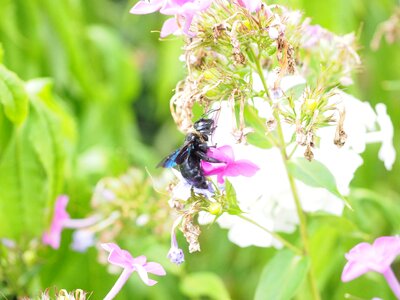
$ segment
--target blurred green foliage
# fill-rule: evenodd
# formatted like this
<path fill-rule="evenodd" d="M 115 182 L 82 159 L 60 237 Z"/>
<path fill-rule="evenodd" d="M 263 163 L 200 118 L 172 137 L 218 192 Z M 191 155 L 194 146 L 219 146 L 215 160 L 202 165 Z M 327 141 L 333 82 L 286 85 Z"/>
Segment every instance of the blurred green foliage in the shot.
<path fill-rule="evenodd" d="M 158 15 L 138 16 L 129 15 L 128 11 L 135 1 L 112 0 L 0 0 L 0 63 L 0 77 L 9 85 L 0 87 L 1 103 L 5 110 L 0 115 L 0 235 L 20 239 L 23 244 L 41 233 L 48 223 L 51 204 L 60 192 L 71 196 L 70 214 L 78 217 L 88 214 L 92 188 L 101 177 L 119 174 L 132 165 L 149 168 L 152 174 L 157 162 L 183 139 L 173 124 L 169 111 L 169 102 L 174 86 L 183 76 L 183 66 L 179 59 L 181 43 L 174 39 L 160 42 L 158 32 L 163 20 Z M 363 156 L 364 164 L 358 171 L 353 183 L 355 187 L 350 198 L 355 211 L 345 211 L 346 219 L 315 214 L 310 225 L 313 265 L 324 299 L 343 299 L 345 292 L 356 297 L 394 299 L 380 275 L 372 274 L 343 285 L 340 280 L 340 273 L 345 263 L 343 254 L 359 241 L 400 232 L 399 184 L 400 166 L 398 160 L 389 174 L 377 157 L 378 147 L 370 147 Z M 225 231 L 214 226 L 204 228 L 201 238 L 202 253 L 187 255 L 184 267 L 176 268 L 167 261 L 168 241 L 162 244 L 151 237 L 133 237 L 128 243 L 134 257 L 143 253 L 165 265 L 170 276 L 161 279 L 157 286 L 148 289 L 134 275 L 122 291 L 118 299 L 177 299 L 210 297 L 214 299 L 227 299 L 226 292 L 233 299 L 252 299 L 263 269 L 271 261 L 266 270 L 273 269 L 277 251 L 273 249 L 249 248 L 241 249 L 228 241 Z M 383 41 L 378 51 L 371 51 L 370 43 L 379 23 L 389 18 L 397 4 L 395 0 L 374 1 L 352 0 L 287 0 L 273 2 L 299 8 L 316 23 L 338 33 L 359 32 L 361 55 L 364 63 L 351 90 L 355 95 L 374 104 L 384 101 L 395 126 L 395 146 L 399 154 L 400 86 L 392 83 L 400 78 L 400 43 L 389 45 Z M 37 295 L 46 287 L 93 290 L 93 299 L 100 299 L 111 288 L 118 276 L 108 273 L 105 266 L 97 263 L 97 251 L 92 248 L 86 253 L 76 253 L 69 250 L 70 234 L 64 233 L 61 250 L 49 250 L 38 254 L 44 261 L 33 269 L 26 258 L 16 266 L 25 273 L 22 277 L 7 271 L 2 262 L 1 278 L 8 277 L 23 294 Z M 298 299 L 307 299 L 306 287 L 295 285 L 303 291 Z M 31 87 L 26 96 L 21 88 L 24 83 Z M 297 235 L 285 236 L 295 242 Z M 12 224 L 10 215 L 19 216 Z M 35 219 L 42 215 L 49 216 L 39 221 Z M 400 264 L 394 269 L 400 276 Z M 364 187 L 379 191 L 373 194 Z M 18 106 L 12 100 L 21 99 Z M 19 125 L 27 117 L 26 123 Z"/>

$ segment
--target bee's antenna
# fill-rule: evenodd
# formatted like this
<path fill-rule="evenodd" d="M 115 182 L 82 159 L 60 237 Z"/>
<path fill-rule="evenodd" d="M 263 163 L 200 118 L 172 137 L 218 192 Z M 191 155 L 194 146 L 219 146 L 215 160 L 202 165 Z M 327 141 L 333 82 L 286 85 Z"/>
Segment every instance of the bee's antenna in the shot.
<path fill-rule="evenodd" d="M 200 117 L 203 118 L 214 112 L 219 111 L 220 111 L 221 108 L 219 107 L 217 108 L 215 108 L 207 111 Z"/>

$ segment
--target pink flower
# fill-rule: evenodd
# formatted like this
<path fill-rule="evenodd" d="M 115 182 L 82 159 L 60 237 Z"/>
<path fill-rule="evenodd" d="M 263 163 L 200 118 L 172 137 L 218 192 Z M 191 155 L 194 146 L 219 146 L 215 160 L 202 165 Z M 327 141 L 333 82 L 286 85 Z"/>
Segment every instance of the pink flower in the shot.
<path fill-rule="evenodd" d="M 251 12 L 255 12 L 259 10 L 260 10 L 262 2 L 261 0 L 237 0 L 238 4 L 243 7 L 244 7 L 250 11 Z"/>
<path fill-rule="evenodd" d="M 53 249 L 58 249 L 60 245 L 61 233 L 64 227 L 64 221 L 68 220 L 70 217 L 66 210 L 67 205 L 69 200 L 67 195 L 61 195 L 56 199 L 54 213 L 51 225 L 49 230 L 43 234 L 42 240 L 44 244 L 50 245 Z"/>
<path fill-rule="evenodd" d="M 223 184 L 224 182 L 224 176 L 232 176 L 230 177 L 243 176 L 250 177 L 254 175 L 260 168 L 249 160 L 239 160 L 235 161 L 233 150 L 231 146 L 226 145 L 218 148 L 210 148 L 207 153 L 208 156 L 216 159 L 224 163 L 209 163 L 202 160 L 202 168 L 205 176 L 217 175 L 217 179 L 218 183 Z"/>
<path fill-rule="evenodd" d="M 66 210 L 67 205 L 69 201 L 69 197 L 65 195 L 61 195 L 56 198 L 54 213 L 51 225 L 49 230 L 44 233 L 42 237 L 42 242 L 50 246 L 54 249 L 58 249 L 60 245 L 62 229 L 66 228 L 70 228 L 77 229 L 87 227 L 92 225 L 99 220 L 99 216 L 93 216 L 88 218 L 82 219 L 71 219 L 69 215 Z"/>
<path fill-rule="evenodd" d="M 193 36 L 193 32 L 190 32 L 190 27 L 196 14 L 205 10 L 212 4 L 212 0 L 152 0 L 148 1 L 142 0 L 137 3 L 129 12 L 133 14 L 146 14 L 158 11 L 162 14 L 176 16 L 165 21 L 161 30 L 161 38 L 165 37 L 180 30 L 182 30 L 186 35 Z"/>
<path fill-rule="evenodd" d="M 367 243 L 361 243 L 352 248 L 345 256 L 348 261 L 344 268 L 341 279 L 345 282 L 350 281 L 370 271 L 374 271 L 382 274 L 386 279 L 389 285 L 392 289 L 395 295 L 400 299 L 400 286 L 390 266 L 398 255 L 400 254 L 400 237 L 392 237 L 388 236 L 386 237 L 381 237 L 376 239 L 372 245 Z"/>
<path fill-rule="evenodd" d="M 109 300 L 113 299 L 118 293 L 126 282 L 132 273 L 136 271 L 141 279 L 146 285 L 151 286 L 155 285 L 158 281 L 153 280 L 148 277 L 148 273 L 154 274 L 160 276 L 167 275 L 164 269 L 159 263 L 153 262 L 147 262 L 147 258 L 145 256 L 141 256 L 134 258 L 131 255 L 128 251 L 122 249 L 117 245 L 113 243 L 100 244 L 104 250 L 110 253 L 108 257 L 108 262 L 114 265 L 120 266 L 124 269 L 122 273 L 113 287 L 103 300 Z"/>
<path fill-rule="evenodd" d="M 152 0 L 148 1 L 139 1 L 130 11 L 130 13 L 135 14 L 147 14 L 152 13 L 158 11 L 166 4 L 167 0 Z"/>

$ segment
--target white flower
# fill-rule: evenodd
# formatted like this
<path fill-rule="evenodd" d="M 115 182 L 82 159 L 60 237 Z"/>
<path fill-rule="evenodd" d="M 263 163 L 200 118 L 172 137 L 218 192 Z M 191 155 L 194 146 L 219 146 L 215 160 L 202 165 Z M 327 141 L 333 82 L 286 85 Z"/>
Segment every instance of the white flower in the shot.
<path fill-rule="evenodd" d="M 391 170 L 396 158 L 396 152 L 393 144 L 394 130 L 393 125 L 390 118 L 387 113 L 385 104 L 380 103 L 376 105 L 377 117 L 377 122 L 379 126 L 380 130 L 379 132 L 371 133 L 367 137 L 368 142 L 381 142 L 382 145 L 378 154 L 379 159 L 383 161 L 387 170 Z M 371 139 L 375 136 L 375 140 Z"/>
<path fill-rule="evenodd" d="M 260 170 L 251 178 L 240 177 L 229 178 L 236 191 L 239 206 L 247 217 L 255 221 L 269 230 L 279 232 L 293 232 L 298 224 L 298 218 L 288 179 L 279 149 L 275 148 L 267 149 L 261 149 L 251 145 L 236 144 L 236 140 L 232 134 L 232 114 L 229 107 L 226 103 L 222 103 L 213 142 L 221 146 L 227 144 L 232 146 L 238 159 L 248 159 L 259 166 Z M 382 142 L 379 158 L 385 162 L 386 168 L 390 169 L 395 159 L 395 151 L 392 144 L 393 132 L 393 126 L 383 104 L 376 105 L 377 115 L 368 103 L 359 100 L 343 92 L 339 91 L 329 100 L 336 103 L 340 102 L 345 106 L 346 114 L 344 129 L 348 135 L 347 142 L 342 148 L 338 148 L 333 142 L 336 126 L 322 128 L 316 134 L 322 139 L 318 148 L 314 149 L 315 159 L 324 164 L 335 177 L 339 191 L 345 195 L 349 193 L 350 183 L 354 176 L 355 171 L 362 165 L 363 161 L 360 155 L 365 149 L 368 142 Z M 217 221 L 221 227 L 229 229 L 228 237 L 234 243 L 242 247 L 253 245 L 263 247 L 274 246 L 280 248 L 281 244 L 270 235 L 256 226 L 236 216 L 224 214 Z M 343 201 L 324 189 L 309 187 L 296 179 L 296 184 L 303 209 L 308 212 L 324 211 L 336 215 L 341 215 L 344 205 Z M 252 102 L 259 111 L 260 116 L 267 119 L 273 114 L 268 102 L 254 98 Z M 291 76 L 293 82 L 283 79 L 280 86 L 284 92 L 292 86 L 304 83 L 304 79 L 298 76 Z M 289 141 L 294 131 L 293 127 L 283 124 L 285 139 Z M 298 149 L 293 157 L 303 157 L 304 149 Z M 378 123 L 380 131 L 376 131 Z"/>

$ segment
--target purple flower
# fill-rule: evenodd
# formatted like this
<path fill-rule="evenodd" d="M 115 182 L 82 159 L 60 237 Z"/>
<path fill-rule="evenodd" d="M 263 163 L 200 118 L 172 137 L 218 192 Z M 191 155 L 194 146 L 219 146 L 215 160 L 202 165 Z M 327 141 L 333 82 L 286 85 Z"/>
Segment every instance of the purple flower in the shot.
<path fill-rule="evenodd" d="M 71 245 L 71 247 L 74 251 L 83 253 L 87 251 L 87 249 L 95 244 L 95 232 L 85 229 L 77 229 L 73 234 L 73 241 Z"/>
<path fill-rule="evenodd" d="M 345 256 L 348 261 L 344 268 L 341 279 L 345 282 L 350 281 L 370 271 L 374 271 L 382 274 L 385 278 L 396 296 L 400 299 L 400 285 L 395 276 L 390 266 L 398 255 L 400 254 L 400 237 L 381 237 L 376 239 L 372 245 L 367 243 L 361 243 L 352 248 Z"/>
<path fill-rule="evenodd" d="M 184 261 L 184 255 L 183 250 L 179 248 L 176 238 L 176 236 L 175 232 L 176 228 L 180 223 L 182 219 L 180 216 L 178 219 L 176 219 L 172 227 L 171 234 L 171 247 L 169 251 L 167 256 L 170 261 L 175 264 L 179 265 L 183 263 Z"/>
<path fill-rule="evenodd" d="M 71 219 L 69 215 L 66 210 L 67 205 L 69 201 L 69 197 L 65 195 L 61 195 L 56 198 L 54 213 L 51 225 L 49 230 L 44 233 L 42 237 L 42 242 L 50 246 L 54 249 L 58 249 L 60 245 L 61 237 L 61 233 L 64 228 L 71 228 L 75 229 L 87 227 L 92 225 L 99 220 L 99 216 L 93 216 L 88 218 L 82 219 Z"/>
<path fill-rule="evenodd" d="M 205 10 L 212 4 L 212 0 L 152 0 L 148 1 L 142 0 L 137 3 L 129 12 L 133 14 L 146 14 L 158 11 L 162 14 L 176 16 L 165 21 L 161 30 L 161 38 L 165 37 L 180 30 L 187 35 L 194 36 L 190 29 L 191 24 L 196 14 Z"/>
<path fill-rule="evenodd" d="M 224 182 L 224 176 L 232 176 L 230 177 L 243 176 L 250 177 L 254 175 L 260 168 L 249 160 L 239 160 L 235 161 L 233 150 L 231 146 L 226 145 L 218 148 L 210 148 L 207 153 L 208 156 L 216 159 L 224 163 L 210 163 L 202 161 L 202 168 L 205 176 L 217 175 L 217 179 L 218 183 L 223 184 Z"/>
<path fill-rule="evenodd" d="M 114 298 L 118 293 L 126 282 L 132 273 L 136 271 L 141 279 L 146 285 L 151 286 L 155 285 L 158 281 L 153 280 L 148 277 L 148 273 L 154 274 L 160 276 L 167 275 L 164 269 L 159 263 L 153 262 L 147 262 L 147 258 L 145 256 L 141 256 L 134 258 L 131 255 L 128 251 L 122 249 L 117 245 L 113 243 L 100 244 L 104 250 L 110 253 L 108 257 L 108 262 L 112 264 L 123 268 L 124 269 L 122 273 L 113 287 L 103 300 L 110 300 Z"/>
<path fill-rule="evenodd" d="M 261 0 L 237 0 L 237 2 L 240 6 L 244 7 L 250 11 L 251 12 L 255 12 L 259 10 L 260 10 L 262 2 Z"/>

